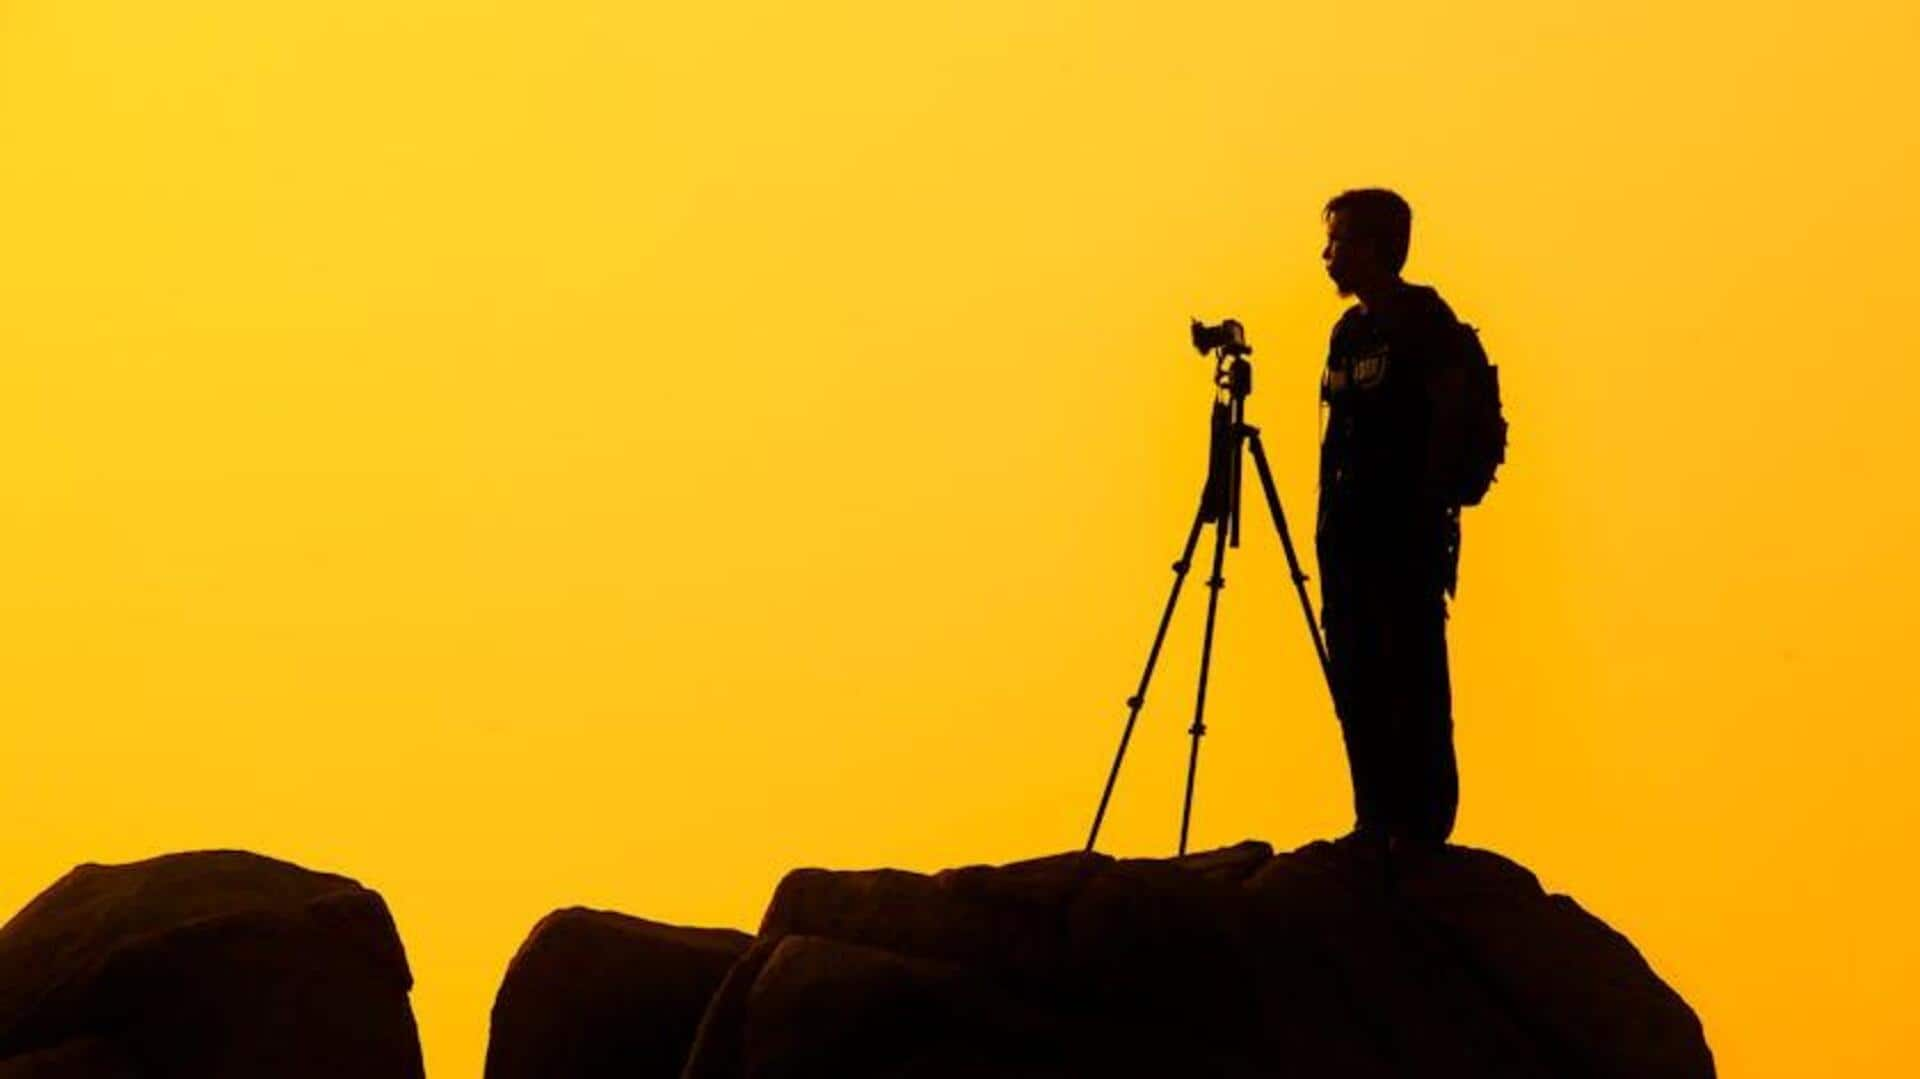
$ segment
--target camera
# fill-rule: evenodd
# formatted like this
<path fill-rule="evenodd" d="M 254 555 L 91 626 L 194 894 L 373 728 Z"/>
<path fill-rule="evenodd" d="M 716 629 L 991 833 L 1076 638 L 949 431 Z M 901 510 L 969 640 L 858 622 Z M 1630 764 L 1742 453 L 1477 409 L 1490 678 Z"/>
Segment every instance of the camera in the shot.
<path fill-rule="evenodd" d="M 1241 357 L 1251 354 L 1252 350 L 1247 344 L 1244 329 L 1236 319 L 1227 319 L 1215 325 L 1210 326 L 1194 318 L 1191 322 L 1191 336 L 1193 345 L 1197 351 L 1204 355 L 1217 350 L 1230 357 Z"/>

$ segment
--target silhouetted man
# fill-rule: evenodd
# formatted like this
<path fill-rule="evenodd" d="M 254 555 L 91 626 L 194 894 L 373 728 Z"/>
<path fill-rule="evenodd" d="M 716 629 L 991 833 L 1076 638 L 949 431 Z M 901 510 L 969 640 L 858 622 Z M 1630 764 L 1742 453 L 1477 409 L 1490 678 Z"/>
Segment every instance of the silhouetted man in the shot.
<path fill-rule="evenodd" d="M 1322 444 L 1316 544 L 1331 679 L 1353 782 L 1357 836 L 1384 841 L 1442 844 L 1452 830 L 1458 800 L 1445 635 L 1446 597 L 1453 589 L 1458 547 L 1458 507 L 1448 505 L 1438 476 L 1433 373 L 1455 343 L 1455 315 L 1434 289 L 1400 279 L 1409 246 L 1411 213 L 1407 203 L 1391 190 L 1359 188 L 1334 197 L 1323 212 L 1328 237 L 1321 257 L 1340 294 L 1358 299 L 1334 325 L 1321 393 L 1330 410 Z"/>

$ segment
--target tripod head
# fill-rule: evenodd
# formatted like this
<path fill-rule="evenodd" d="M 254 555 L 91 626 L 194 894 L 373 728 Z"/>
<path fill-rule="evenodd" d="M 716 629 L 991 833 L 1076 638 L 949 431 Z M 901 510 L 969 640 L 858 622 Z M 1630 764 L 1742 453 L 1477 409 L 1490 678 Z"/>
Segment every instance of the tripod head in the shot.
<path fill-rule="evenodd" d="M 1231 546 L 1239 547 L 1241 448 L 1244 438 L 1253 431 L 1245 423 L 1245 399 L 1252 391 L 1251 347 L 1247 342 L 1243 325 L 1235 319 L 1227 319 L 1211 327 L 1193 318 L 1190 329 L 1192 344 L 1203 355 L 1211 354 L 1215 364 L 1214 382 L 1218 392 L 1212 405 L 1208 476 L 1203 502 L 1202 519 L 1220 523 L 1230 537 Z"/>
<path fill-rule="evenodd" d="M 1194 348 L 1203 355 L 1212 354 L 1216 364 L 1215 384 L 1227 394 L 1227 402 L 1235 406 L 1235 420 L 1240 419 L 1240 406 L 1252 391 L 1252 369 L 1249 357 L 1254 349 L 1247 343 L 1244 327 L 1237 319 L 1227 319 L 1213 326 L 1207 325 L 1193 318 L 1189 329 Z"/>

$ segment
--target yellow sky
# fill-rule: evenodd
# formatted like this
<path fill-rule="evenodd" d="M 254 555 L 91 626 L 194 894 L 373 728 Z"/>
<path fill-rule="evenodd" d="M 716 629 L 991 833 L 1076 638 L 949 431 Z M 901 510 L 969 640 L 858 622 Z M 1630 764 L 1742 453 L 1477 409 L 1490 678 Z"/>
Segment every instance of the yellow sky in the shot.
<path fill-rule="evenodd" d="M 1187 316 L 1242 318 L 1258 351 L 1253 402 L 1300 538 L 1311 522 L 1316 370 L 1340 303 L 1321 272 L 1319 205 L 1345 186 L 1392 185 L 1416 208 L 1410 279 L 1434 284 L 1486 337 L 1515 423 L 1510 463 L 1488 504 L 1468 513 L 1463 588 L 1451 625 L 1463 794 L 1456 840 L 1514 856 L 1629 936 L 1698 1010 L 1727 1076 L 1898 1074 L 1920 1062 L 1913 1025 L 1916 786 L 1914 411 L 1920 400 L 1917 17 L 1908 3 L 1191 5 L 1155 12 L 1094 3 L 822 4 L 184 3 L 0 3 L 0 588 L 1 915 L 75 863 L 239 846 L 358 877 L 388 897 L 417 973 L 414 1001 L 434 1076 L 478 1075 L 492 990 L 537 916 L 579 902 L 681 923 L 751 926 L 784 869 L 1008 861 L 1081 842 L 1200 484 L 1209 370 L 1185 345 Z M 1230 557 L 1193 844 L 1261 837 L 1286 847 L 1348 827 L 1347 771 L 1273 537 L 1258 527 Z M 1109 851 L 1163 855 L 1174 845 L 1201 609 L 1197 591 L 1182 609 L 1105 832 Z"/>

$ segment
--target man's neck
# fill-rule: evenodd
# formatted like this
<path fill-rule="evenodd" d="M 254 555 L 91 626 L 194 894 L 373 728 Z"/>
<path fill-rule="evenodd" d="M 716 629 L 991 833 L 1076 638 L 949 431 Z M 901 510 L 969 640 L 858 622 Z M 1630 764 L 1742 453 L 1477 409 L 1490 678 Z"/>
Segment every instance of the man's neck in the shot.
<path fill-rule="evenodd" d="M 1396 275 L 1363 289 L 1356 289 L 1356 299 L 1363 312 L 1371 314 L 1392 303 L 1408 285 Z"/>

